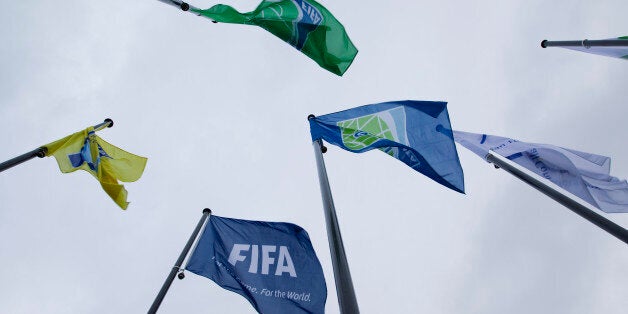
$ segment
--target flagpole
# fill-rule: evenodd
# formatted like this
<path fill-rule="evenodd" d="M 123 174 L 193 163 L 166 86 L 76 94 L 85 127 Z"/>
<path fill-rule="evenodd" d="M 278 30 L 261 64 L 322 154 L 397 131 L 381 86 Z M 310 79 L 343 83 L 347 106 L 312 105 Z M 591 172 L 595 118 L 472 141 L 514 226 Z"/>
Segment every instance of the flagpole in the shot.
<path fill-rule="evenodd" d="M 42 146 L 33 150 L 11 159 L 4 162 L 0 163 L 0 172 L 27 161 L 36 157 L 42 158 L 46 156 L 47 148 Z M 107 118 L 101 123 L 94 126 L 94 130 L 97 131 L 102 129 L 106 127 L 113 127 L 113 120 Z"/>
<path fill-rule="evenodd" d="M 585 40 L 563 41 L 552 41 L 544 40 L 540 43 L 542 48 L 553 47 L 582 47 L 586 48 L 597 47 L 628 47 L 628 40 L 624 39 L 611 39 L 597 40 L 593 40 L 583 39 Z"/>
<path fill-rule="evenodd" d="M 187 3 L 183 1 L 177 0 L 156 0 L 164 3 L 178 8 L 182 10 L 193 14 L 197 16 L 201 16 L 201 15 L 194 12 L 194 11 L 198 11 L 202 9 L 199 8 L 194 6 Z M 216 22 L 212 20 L 212 22 L 216 23 L 218 22 Z"/>
<path fill-rule="evenodd" d="M 159 1 L 173 6 L 179 8 L 184 11 L 189 11 L 190 9 L 194 10 L 198 10 L 200 9 L 187 3 L 183 1 L 177 0 L 157 0 Z M 190 11 L 190 13 L 194 13 L 192 12 Z"/>
<path fill-rule="evenodd" d="M 602 216 L 593 211 L 568 195 L 556 189 L 549 185 L 541 179 L 524 172 L 513 165 L 505 158 L 490 151 L 485 159 L 496 166 L 503 169 L 558 202 L 582 217 L 592 223 L 616 237 L 628 245 L 628 230 L 627 230 Z"/>
<path fill-rule="evenodd" d="M 148 314 L 152 314 L 156 313 L 160 306 L 162 302 L 178 271 L 182 270 L 181 266 L 190 249 L 198 235 L 207 218 L 211 214 L 211 210 L 209 208 L 205 208 L 202 213 L 202 216 L 189 239 L 186 244 L 183 250 L 178 258 L 155 299 L 148 312 Z M 182 280 L 184 276 L 181 272 L 179 278 Z"/>
<path fill-rule="evenodd" d="M 322 144 L 321 139 L 313 142 L 314 149 L 324 210 L 329 244 L 334 274 L 336 288 L 340 311 L 343 314 L 348 314 L 359 313 L 359 309 L 356 298 L 349 268 L 346 256 L 333 200 L 323 157 L 322 153 L 327 150 Z M 309 118 L 314 116 L 311 114 Z"/>

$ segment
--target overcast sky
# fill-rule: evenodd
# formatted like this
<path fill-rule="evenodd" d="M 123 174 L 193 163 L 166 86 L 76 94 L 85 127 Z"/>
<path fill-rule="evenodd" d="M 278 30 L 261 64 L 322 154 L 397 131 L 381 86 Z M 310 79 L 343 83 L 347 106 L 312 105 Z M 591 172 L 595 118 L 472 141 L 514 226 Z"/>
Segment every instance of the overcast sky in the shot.
<path fill-rule="evenodd" d="M 98 133 L 108 142 L 149 159 L 142 179 L 127 184 L 129 209 L 122 212 L 87 172 L 61 174 L 53 158 L 34 160 L 0 173 L 0 313 L 146 313 L 205 207 L 222 216 L 244 219 L 293 222 L 307 229 L 324 270 L 328 288 L 327 313 L 339 313 L 313 151 L 306 116 L 311 113 L 320 115 L 371 103 L 406 99 L 447 101 L 453 129 L 510 137 L 529 142 L 546 143 L 613 157 L 612 175 L 628 178 L 628 149 L 626 142 L 628 62 L 556 48 L 541 49 L 540 40 L 600 39 L 628 35 L 628 1 L 593 1 L 321 1 L 343 24 L 360 53 L 343 77 L 337 77 L 263 29 L 251 26 L 212 23 L 154 0 L 132 1 L 9 1 L 0 12 L 0 160 L 6 160 L 111 117 L 116 126 Z M 449 190 L 378 150 L 356 155 L 332 146 L 324 156 L 361 313 L 626 313 L 628 306 L 628 246 L 525 184 L 458 145 L 460 159 L 465 173 L 466 195 Z M 255 313 L 247 300 L 189 271 L 184 281 L 175 280 L 159 313 Z M 253 10 L 258 0 L 224 1 L 242 11 Z M 626 228 L 628 214 L 601 214 Z M 196 0 L 190 4 L 206 9 L 217 2 Z"/>

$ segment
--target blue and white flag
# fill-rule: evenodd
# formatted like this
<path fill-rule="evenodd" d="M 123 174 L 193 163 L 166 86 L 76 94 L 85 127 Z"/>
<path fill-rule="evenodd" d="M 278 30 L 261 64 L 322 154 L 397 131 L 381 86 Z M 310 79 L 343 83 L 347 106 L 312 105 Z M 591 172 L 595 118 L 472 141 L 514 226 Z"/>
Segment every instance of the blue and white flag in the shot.
<path fill-rule="evenodd" d="M 335 113 L 320 116 L 310 119 L 310 129 L 313 142 L 322 138 L 329 143 L 355 153 L 361 153 L 376 148 L 403 162 L 415 170 L 443 185 L 458 192 L 464 193 L 464 178 L 452 134 L 450 121 L 446 107 L 446 102 L 438 102 L 406 100 L 374 104 L 358 107 Z"/>
<path fill-rule="evenodd" d="M 287 314 L 298 313 L 324 313 L 327 294 L 327 290 L 323 271 L 306 231 L 297 225 L 285 223 L 242 220 L 215 216 L 211 216 L 185 269 L 210 279 L 225 289 L 235 292 L 246 298 L 259 313 L 283 313 Z"/>
<path fill-rule="evenodd" d="M 477 134 L 458 131 L 454 131 L 454 140 L 481 157 L 485 159 L 490 150 L 547 179 L 590 204 L 607 213 L 613 213 L 628 212 L 628 183 L 610 175 L 610 158 L 602 156 L 546 144 L 527 143 L 508 138 L 483 134 Z"/>

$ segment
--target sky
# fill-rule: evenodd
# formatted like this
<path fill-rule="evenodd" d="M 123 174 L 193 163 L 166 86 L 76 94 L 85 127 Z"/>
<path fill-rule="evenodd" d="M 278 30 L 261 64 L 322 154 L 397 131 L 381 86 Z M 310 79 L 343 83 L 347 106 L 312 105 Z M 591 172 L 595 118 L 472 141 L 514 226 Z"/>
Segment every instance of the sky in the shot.
<path fill-rule="evenodd" d="M 35 159 L 0 173 L 0 313 L 138 313 L 147 311 L 206 206 L 217 215 L 242 219 L 293 222 L 307 230 L 324 270 L 328 291 L 326 313 L 339 313 L 307 114 L 320 115 L 376 102 L 411 99 L 447 101 L 452 125 L 456 130 L 505 136 L 529 142 L 545 143 L 613 157 L 611 175 L 628 178 L 628 149 L 625 134 L 628 64 L 623 60 L 540 46 L 541 40 L 601 39 L 627 35 L 627 1 L 403 1 L 320 1 L 343 23 L 359 54 L 343 77 L 336 76 L 263 29 L 245 25 L 215 24 L 156 1 L 7 1 L 0 12 L 0 160 L 6 160 L 111 117 L 116 125 L 98 133 L 104 140 L 149 159 L 141 180 L 126 184 L 130 206 L 122 212 L 87 172 L 61 174 L 53 158 Z M 330 146 L 324 158 L 361 313 L 625 313 L 628 306 L 628 247 L 623 243 L 502 170 L 498 170 L 458 144 L 458 152 L 465 175 L 466 195 L 449 190 L 377 150 L 358 155 Z M 256 313 L 244 298 L 188 271 L 185 279 L 174 281 L 158 313 Z M 242 11 L 252 10 L 259 1 L 223 1 Z M 599 213 L 628 229 L 628 214 Z M 190 4 L 204 9 L 218 3 L 196 0 Z"/>

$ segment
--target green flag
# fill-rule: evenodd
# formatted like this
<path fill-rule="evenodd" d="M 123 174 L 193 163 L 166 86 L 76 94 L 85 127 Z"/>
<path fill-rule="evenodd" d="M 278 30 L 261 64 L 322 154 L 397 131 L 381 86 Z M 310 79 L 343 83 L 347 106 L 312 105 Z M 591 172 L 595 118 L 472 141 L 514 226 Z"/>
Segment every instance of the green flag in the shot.
<path fill-rule="evenodd" d="M 194 12 L 219 22 L 241 24 L 256 25 L 265 29 L 291 45 L 315 61 L 322 67 L 340 76 L 348 69 L 357 54 L 357 50 L 349 38 L 342 24 L 326 9 L 321 5 L 313 0 L 263 0 L 253 12 L 241 13 L 227 5 L 218 4 L 206 10 L 190 9 Z"/>

